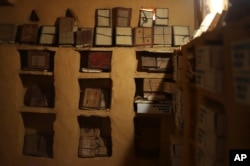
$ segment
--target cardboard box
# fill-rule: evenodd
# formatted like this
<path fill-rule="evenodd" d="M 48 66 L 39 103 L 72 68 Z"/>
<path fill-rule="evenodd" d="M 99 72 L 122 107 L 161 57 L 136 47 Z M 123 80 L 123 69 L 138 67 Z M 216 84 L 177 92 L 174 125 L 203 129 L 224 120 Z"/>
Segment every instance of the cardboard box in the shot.
<path fill-rule="evenodd" d="M 139 23 L 139 27 L 152 27 L 153 25 L 153 17 L 154 13 L 153 9 L 140 9 Z"/>
<path fill-rule="evenodd" d="M 100 9 L 96 9 L 96 26 L 99 27 L 112 27 L 112 13 L 111 9 L 105 8 L 101 9 L 100 7 Z"/>
<path fill-rule="evenodd" d="M 217 137 L 215 134 L 208 131 L 202 129 L 198 127 L 196 133 L 196 140 L 197 144 L 204 152 L 205 154 L 210 156 L 216 160 L 223 160 L 225 155 L 225 141 L 223 137 Z"/>
<path fill-rule="evenodd" d="M 152 29 L 151 27 L 137 27 L 133 29 L 134 33 L 134 46 L 139 47 L 152 47 L 153 42 L 153 38 Z"/>
<path fill-rule="evenodd" d="M 167 8 L 156 8 L 155 11 L 155 25 L 163 25 L 167 26 L 169 22 L 169 9 Z"/>
<path fill-rule="evenodd" d="M 232 62 L 233 70 L 236 71 L 240 72 L 241 71 L 250 71 L 250 47 L 249 49 L 250 40 L 244 40 L 240 41 L 237 41 L 232 43 L 231 46 L 231 52 Z"/>
<path fill-rule="evenodd" d="M 132 28 L 130 27 L 116 27 L 115 30 L 115 45 L 120 46 L 133 46 L 133 39 L 132 34 L 133 36 Z"/>
<path fill-rule="evenodd" d="M 222 69 L 223 67 L 222 46 L 218 46 L 206 45 L 207 46 L 202 46 L 198 48 L 197 55 L 197 66 L 202 69 Z"/>
<path fill-rule="evenodd" d="M 208 107 L 203 105 L 202 104 L 199 108 L 197 123 L 198 126 L 202 129 L 217 136 L 219 136 L 221 137 L 226 135 L 226 115 L 222 112 L 223 111 L 218 109 L 220 108 L 211 107 L 213 106 Z"/>
<path fill-rule="evenodd" d="M 189 27 L 187 26 L 180 26 L 174 25 L 176 26 L 172 26 L 173 30 L 173 46 L 180 46 L 185 44 L 190 41 L 190 36 Z"/>
<path fill-rule="evenodd" d="M 234 72 L 233 80 L 234 92 L 235 99 L 238 103 L 239 102 L 247 104 L 250 104 L 250 72 Z"/>
<path fill-rule="evenodd" d="M 153 34 L 154 36 L 153 43 L 153 47 L 168 47 L 172 45 L 172 27 L 170 26 L 154 26 L 153 30 L 154 30 Z"/>
<path fill-rule="evenodd" d="M 132 12 L 132 8 L 116 7 L 117 8 L 113 8 L 112 12 L 113 18 L 113 27 L 130 27 Z"/>
<path fill-rule="evenodd" d="M 110 27 L 96 27 L 95 30 L 95 45 L 98 46 L 112 46 L 113 42 L 112 44 L 112 28 Z"/>

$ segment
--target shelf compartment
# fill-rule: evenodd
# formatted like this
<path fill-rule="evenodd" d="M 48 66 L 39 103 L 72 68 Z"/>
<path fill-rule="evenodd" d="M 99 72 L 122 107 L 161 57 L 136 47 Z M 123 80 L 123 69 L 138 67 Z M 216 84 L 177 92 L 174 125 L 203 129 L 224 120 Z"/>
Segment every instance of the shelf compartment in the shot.
<path fill-rule="evenodd" d="M 164 86 L 164 82 L 168 80 L 167 79 L 155 78 L 135 78 L 136 91 L 135 92 L 134 110 L 139 114 L 141 113 L 152 114 L 168 114 L 168 115 L 172 114 L 173 105 L 172 102 L 173 98 L 171 93 L 164 93 L 163 90 Z"/>
<path fill-rule="evenodd" d="M 29 156 L 42 157 L 53 158 L 53 137 L 54 135 L 53 124 L 55 120 L 55 114 L 45 113 L 47 114 L 21 112 L 22 117 L 25 130 L 24 140 L 23 147 L 23 154 Z"/>
<path fill-rule="evenodd" d="M 104 157 L 111 157 L 112 153 L 112 148 L 111 127 L 111 121 L 109 117 L 89 116 L 78 116 L 78 121 L 80 129 L 80 134 L 78 152 L 78 157 L 83 158 Z"/>
<path fill-rule="evenodd" d="M 112 51 L 102 51 L 98 50 L 100 51 L 80 51 L 80 72 L 88 73 L 89 71 L 90 73 L 97 72 L 110 72 L 111 70 L 111 69 Z"/>
<path fill-rule="evenodd" d="M 84 110 L 96 110 L 105 111 L 109 110 L 111 103 L 111 96 L 112 96 L 111 92 L 112 84 L 112 80 L 109 78 L 95 78 L 91 79 L 78 79 L 79 84 L 80 88 L 80 94 L 79 105 L 79 109 Z"/>
<path fill-rule="evenodd" d="M 138 116 L 134 117 L 134 125 L 135 135 L 134 140 L 135 150 L 135 154 L 137 158 L 148 159 L 155 159 L 159 158 L 161 149 L 160 142 L 161 134 L 161 117 L 159 116 Z"/>
<path fill-rule="evenodd" d="M 55 93 L 54 80 L 53 76 L 37 75 L 20 75 L 23 87 L 23 104 L 24 106 L 39 107 L 43 107 L 54 108 L 55 100 Z"/>
<path fill-rule="evenodd" d="M 54 70 L 54 57 L 55 53 L 54 51 L 42 50 L 19 50 L 20 59 L 21 65 L 21 70 L 28 71 L 46 71 L 53 72 Z"/>
<path fill-rule="evenodd" d="M 172 57 L 172 53 L 158 52 L 139 51 L 136 51 L 137 67 L 137 71 L 139 72 L 143 72 L 160 73 L 173 72 L 172 62 L 171 55 Z"/>

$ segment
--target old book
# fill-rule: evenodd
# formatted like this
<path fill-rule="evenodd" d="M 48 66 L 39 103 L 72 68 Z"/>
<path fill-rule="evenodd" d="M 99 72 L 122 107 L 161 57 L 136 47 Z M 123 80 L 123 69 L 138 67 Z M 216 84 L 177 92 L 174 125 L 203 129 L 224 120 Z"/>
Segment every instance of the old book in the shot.
<path fill-rule="evenodd" d="M 167 8 L 156 8 L 155 11 L 155 25 L 163 25 L 167 26 L 169 21 L 169 9 Z"/>
<path fill-rule="evenodd" d="M 68 46 L 66 45 L 72 46 L 74 43 L 74 31 L 73 33 L 74 27 L 74 19 L 71 17 L 60 17 L 58 20 L 58 44 L 60 45 L 64 45 Z"/>
<path fill-rule="evenodd" d="M 153 17 L 154 13 L 153 9 L 140 9 L 139 23 L 139 27 L 152 27 L 153 25 Z"/>
<path fill-rule="evenodd" d="M 0 43 L 2 42 L 15 43 L 17 31 L 17 25 L 13 24 L 0 24 Z"/>
<path fill-rule="evenodd" d="M 42 27 L 41 25 L 40 31 L 41 29 L 41 34 L 56 34 L 56 27 L 55 26 L 47 25 L 43 25 Z"/>
<path fill-rule="evenodd" d="M 40 27 L 40 33 L 39 44 L 46 45 L 55 45 L 56 43 L 56 27 L 54 26 L 50 26 L 44 25 Z"/>
<path fill-rule="evenodd" d="M 104 9 L 99 8 L 101 9 L 96 9 L 96 26 L 99 27 L 112 27 L 112 13 L 111 9 L 102 8 Z"/>
<path fill-rule="evenodd" d="M 153 68 L 155 69 L 157 66 L 157 64 L 156 57 L 146 56 L 141 56 L 141 63 L 142 69 L 146 69 Z"/>
<path fill-rule="evenodd" d="M 88 68 L 92 69 L 96 69 L 109 70 L 111 69 L 111 60 L 112 52 L 106 51 L 91 51 L 90 53 L 89 51 L 88 60 Z"/>
<path fill-rule="evenodd" d="M 74 33 L 73 31 L 69 32 L 65 31 L 66 32 L 62 31 L 60 32 L 59 33 L 59 38 L 58 43 L 59 45 L 63 45 L 68 46 L 66 45 L 70 46 L 74 45 Z"/>
<path fill-rule="evenodd" d="M 29 50 L 27 53 L 28 58 L 28 62 L 27 69 L 36 70 L 49 70 L 50 66 L 50 53 L 48 51 L 38 50 Z"/>
<path fill-rule="evenodd" d="M 113 27 L 130 27 L 131 19 L 132 12 L 132 8 L 117 7 L 112 9 L 113 21 L 112 19 L 113 23 Z"/>
<path fill-rule="evenodd" d="M 44 45 L 55 45 L 56 41 L 56 36 L 53 34 L 42 34 L 40 35 L 39 44 Z"/>
<path fill-rule="evenodd" d="M 20 42 L 23 43 L 32 44 L 36 44 L 38 39 L 38 32 L 39 28 L 38 24 L 23 24 L 21 27 Z"/>
<path fill-rule="evenodd" d="M 110 27 L 96 27 L 95 30 L 95 45 L 98 46 L 112 46 L 113 42 L 112 44 L 112 28 Z"/>
<path fill-rule="evenodd" d="M 154 26 L 153 31 L 154 38 L 153 43 L 153 47 L 168 47 L 172 45 L 172 27 L 170 26 Z"/>
<path fill-rule="evenodd" d="M 102 90 L 99 88 L 85 88 L 83 93 L 81 95 L 80 108 L 84 108 L 83 109 L 87 108 L 91 108 L 98 109 L 100 108 L 100 104 L 101 100 Z"/>
<path fill-rule="evenodd" d="M 152 28 L 150 27 L 137 27 L 135 28 L 134 29 L 134 46 L 139 47 L 151 47 L 153 42 L 153 35 Z"/>
<path fill-rule="evenodd" d="M 64 32 L 73 32 L 74 23 L 74 19 L 71 17 L 60 17 L 58 20 L 58 29 L 59 33 Z"/>
<path fill-rule="evenodd" d="M 92 46 L 93 44 L 93 28 L 81 28 L 79 31 L 75 32 L 75 46 L 77 47 L 81 47 Z"/>
<path fill-rule="evenodd" d="M 131 46 L 133 45 L 132 32 L 132 28 L 130 27 L 116 27 L 115 30 L 115 45 L 120 46 Z"/>

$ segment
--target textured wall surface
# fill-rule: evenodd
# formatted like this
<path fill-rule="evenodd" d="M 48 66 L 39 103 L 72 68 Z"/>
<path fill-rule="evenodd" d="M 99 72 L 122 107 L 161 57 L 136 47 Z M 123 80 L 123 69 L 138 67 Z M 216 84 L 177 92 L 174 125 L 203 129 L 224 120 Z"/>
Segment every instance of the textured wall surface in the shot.
<path fill-rule="evenodd" d="M 77 152 L 80 133 L 77 121 L 77 116 L 81 114 L 78 108 L 79 96 L 79 92 L 80 88 L 78 82 L 80 59 L 80 53 L 71 48 L 55 48 L 54 86 L 56 94 L 54 111 L 56 115 L 56 119 L 53 126 L 55 132 L 53 145 L 54 153 L 54 158 L 32 157 L 23 155 L 22 153 L 24 134 L 25 129 L 20 111 L 22 111 L 23 103 L 23 96 L 26 90 L 23 85 L 19 75 L 20 67 L 19 53 L 15 45 L 9 44 L 0 44 L 0 105 L 0 165 L 7 166 L 72 166 L 70 165 L 78 166 L 82 165 L 91 166 L 95 165 L 112 166 L 124 166 L 141 165 L 146 166 L 167 165 L 168 162 L 169 148 L 165 141 L 173 123 L 169 117 L 162 117 L 162 132 L 161 145 L 162 147 L 160 159 L 156 160 L 143 160 L 135 158 L 134 149 L 134 128 L 133 123 L 134 113 L 133 102 L 135 91 L 135 84 L 134 79 L 136 68 L 135 48 L 111 48 L 113 52 L 111 77 L 112 81 L 112 101 L 110 111 L 106 116 L 110 116 L 112 132 L 112 157 L 86 159 L 78 158 Z M 16 24 L 29 23 L 28 19 L 32 9 L 36 10 L 40 19 L 39 25 L 49 25 L 54 24 L 57 17 L 64 16 L 67 8 L 71 8 L 77 13 L 79 20 L 79 25 L 86 27 L 94 27 L 94 18 L 95 8 L 132 7 L 133 9 L 131 26 L 136 27 L 138 22 L 139 12 L 140 7 L 165 7 L 169 8 L 170 16 L 170 25 L 188 25 L 193 29 L 193 0 L 160 0 L 156 1 L 148 0 L 123 0 L 117 1 L 113 0 L 107 1 L 95 0 L 97 1 L 69 0 L 56 0 L 52 1 L 46 0 L 41 1 L 33 0 L 25 0 L 27 1 L 16 0 L 16 5 L 12 7 L 0 7 L 0 23 L 16 23 Z"/>

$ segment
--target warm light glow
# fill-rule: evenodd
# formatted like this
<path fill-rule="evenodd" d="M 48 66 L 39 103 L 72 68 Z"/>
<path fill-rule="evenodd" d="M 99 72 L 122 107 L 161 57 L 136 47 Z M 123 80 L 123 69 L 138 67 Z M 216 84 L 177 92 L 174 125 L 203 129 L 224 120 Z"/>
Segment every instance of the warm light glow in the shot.
<path fill-rule="evenodd" d="M 228 0 L 210 0 L 210 5 L 209 3 L 210 8 L 210 12 L 213 13 L 221 13 L 224 9 L 226 5 L 226 1 Z"/>

